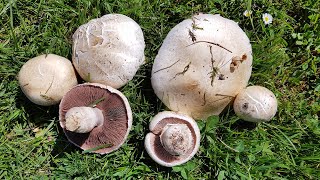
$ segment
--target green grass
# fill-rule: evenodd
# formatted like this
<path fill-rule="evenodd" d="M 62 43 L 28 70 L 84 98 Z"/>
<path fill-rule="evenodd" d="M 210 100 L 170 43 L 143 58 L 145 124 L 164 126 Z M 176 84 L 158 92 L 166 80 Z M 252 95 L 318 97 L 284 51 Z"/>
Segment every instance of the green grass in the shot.
<path fill-rule="evenodd" d="M 60 0 L 0 0 L 0 179 L 71 179 L 214 179 L 318 179 L 320 175 L 320 59 L 320 3 L 316 0 L 237 1 L 181 0 L 131 0 L 109 1 L 91 0 L 74 1 Z M 207 120 L 198 121 L 202 136 L 200 150 L 191 161 L 183 165 L 172 168 L 161 167 L 150 159 L 143 147 L 144 136 L 148 131 L 148 125 L 151 117 L 165 108 L 153 93 L 150 83 L 150 74 L 152 63 L 163 40 L 172 27 L 197 12 L 217 13 L 238 22 L 252 42 L 254 61 L 250 84 L 265 86 L 274 92 L 279 102 L 278 112 L 271 122 L 258 124 L 247 123 L 237 118 L 231 108 L 218 117 L 212 117 Z M 28 59 L 44 53 L 54 53 L 71 59 L 72 33 L 82 24 L 108 13 L 120 13 L 131 17 L 141 25 L 145 35 L 147 64 L 142 67 L 134 79 L 120 90 L 128 97 L 133 112 L 134 120 L 128 141 L 117 151 L 107 155 L 85 154 L 79 149 L 69 143 L 58 124 L 58 106 L 43 107 L 32 104 L 23 94 L 19 88 L 16 76 L 20 68 Z M 271 25 L 264 25 L 261 15 L 266 12 L 270 13 L 274 19 Z M 243 16 L 245 9 L 252 9 L 253 13 L 250 18 Z"/>

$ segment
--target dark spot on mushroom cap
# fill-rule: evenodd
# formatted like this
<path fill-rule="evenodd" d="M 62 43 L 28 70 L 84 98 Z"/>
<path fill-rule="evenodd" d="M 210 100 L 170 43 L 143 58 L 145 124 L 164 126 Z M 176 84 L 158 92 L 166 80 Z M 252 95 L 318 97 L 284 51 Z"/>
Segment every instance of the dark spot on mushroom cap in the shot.
<path fill-rule="evenodd" d="M 244 60 L 248 59 L 247 58 L 247 55 L 245 54 L 243 54 L 241 59 Z"/>
<path fill-rule="evenodd" d="M 154 149 L 155 155 L 160 159 L 168 163 L 172 163 L 175 161 L 179 161 L 184 159 L 188 157 L 192 152 L 195 147 L 196 143 L 196 135 L 194 130 L 191 124 L 188 122 L 184 120 L 177 118 L 169 117 L 171 118 L 165 118 L 160 121 L 155 127 L 152 132 L 153 132 L 153 135 L 150 144 L 151 142 L 151 147 L 155 148 Z M 178 156 L 172 155 L 165 150 L 161 143 L 160 139 L 160 135 L 162 130 L 167 124 L 186 124 L 190 130 L 192 135 L 193 140 L 192 143 L 192 147 L 189 149 L 187 151 L 185 155 Z"/>
<path fill-rule="evenodd" d="M 242 105 L 242 109 L 247 110 L 248 109 L 248 105 L 249 105 L 247 102 Z"/>
<path fill-rule="evenodd" d="M 94 152 L 101 153 L 108 153 L 119 147 L 117 146 L 122 143 L 124 139 L 128 129 L 128 121 L 127 110 L 125 105 L 121 97 L 117 94 L 113 93 L 108 90 L 98 86 L 92 85 L 85 85 L 77 86 L 67 93 L 61 102 L 60 107 L 60 120 L 64 123 L 65 119 L 65 115 L 68 110 L 73 107 L 87 106 L 98 99 L 104 98 L 104 100 L 100 102 L 96 105 L 96 108 L 99 108 L 102 112 L 105 118 L 105 120 L 102 126 L 94 128 L 91 132 L 87 133 L 76 133 L 68 131 L 64 129 L 65 133 L 69 140 L 80 147 L 85 147 L 85 149 L 95 148 L 95 147 L 106 144 L 112 144 L 113 146 L 100 149 Z"/>

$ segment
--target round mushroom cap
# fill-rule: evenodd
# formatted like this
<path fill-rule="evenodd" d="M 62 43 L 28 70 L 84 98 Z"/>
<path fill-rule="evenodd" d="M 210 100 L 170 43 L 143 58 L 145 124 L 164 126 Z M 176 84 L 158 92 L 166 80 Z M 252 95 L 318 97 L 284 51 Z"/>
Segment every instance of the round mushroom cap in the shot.
<path fill-rule="evenodd" d="M 162 45 L 154 61 L 151 80 L 153 89 L 155 93 L 169 109 L 187 114 L 195 119 L 205 119 L 210 116 L 220 114 L 223 110 L 234 98 L 240 91 L 246 87 L 251 74 L 252 66 L 252 51 L 249 39 L 237 23 L 231 20 L 224 18 L 219 15 L 203 14 L 198 14 L 189 19 L 183 21 L 177 25 L 169 32 Z"/>
<path fill-rule="evenodd" d="M 58 104 L 66 92 L 70 90 L 73 87 L 78 84 L 75 72 L 73 67 L 70 61 L 63 57 L 53 54 L 45 54 L 33 58 L 29 60 L 23 65 L 18 74 L 18 78 L 19 84 L 23 92 L 29 100 L 36 104 L 44 106 L 48 106 Z"/>
<path fill-rule="evenodd" d="M 249 86 L 238 94 L 233 104 L 234 110 L 237 116 L 246 121 L 255 122 L 263 122 L 270 121 L 275 115 L 277 111 L 277 101 L 275 96 L 271 91 L 264 87 L 258 86 Z"/>
<path fill-rule="evenodd" d="M 139 68 L 145 61 L 144 51 L 145 45 L 143 33 L 139 25 L 132 19 L 124 15 L 118 14 L 108 14 L 99 18 L 91 20 L 86 24 L 80 26 L 73 35 L 73 53 L 72 60 L 76 70 L 83 79 L 89 82 L 99 83 L 110 86 L 117 89 L 124 85 L 133 78 Z"/>
<path fill-rule="evenodd" d="M 132 112 L 127 98 L 119 91 L 111 87 L 96 83 L 86 83 L 74 87 L 68 92 L 66 94 L 61 101 L 59 109 L 59 116 L 60 124 L 63 129 L 65 134 L 70 142 L 84 150 L 92 150 L 92 152 L 103 154 L 109 153 L 118 149 L 125 141 L 128 135 L 132 125 Z M 102 125 L 95 127 L 89 133 L 77 133 L 69 131 L 66 128 L 65 116 L 68 110 L 74 107 L 84 107 L 82 106 L 94 107 L 101 110 L 104 117 L 104 121 Z"/>
<path fill-rule="evenodd" d="M 180 165 L 188 161 L 195 155 L 199 148 L 200 144 L 200 131 L 196 122 L 190 117 L 186 115 L 175 112 L 169 111 L 164 111 L 157 114 L 151 121 L 149 125 L 149 128 L 151 132 L 146 135 L 145 140 L 145 148 L 150 157 L 159 164 L 163 166 L 170 167 Z M 182 125 L 182 129 L 186 125 L 191 133 L 191 145 L 189 149 L 182 153 L 178 153 L 181 155 L 173 154 L 180 151 L 170 152 L 169 153 L 166 149 L 163 145 L 161 141 L 164 131 L 169 125 L 169 128 L 176 125 Z M 175 136 L 171 136 L 174 141 L 177 140 Z M 189 144 L 189 139 L 186 139 L 185 142 Z M 180 144 L 177 144 L 177 147 L 180 148 Z M 181 142 L 181 137 L 179 137 L 179 142 Z"/>

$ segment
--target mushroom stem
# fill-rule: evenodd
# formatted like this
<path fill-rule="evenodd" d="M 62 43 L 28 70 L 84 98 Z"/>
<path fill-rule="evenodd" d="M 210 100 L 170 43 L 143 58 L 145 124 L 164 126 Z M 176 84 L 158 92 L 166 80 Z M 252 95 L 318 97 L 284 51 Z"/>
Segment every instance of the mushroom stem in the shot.
<path fill-rule="evenodd" d="M 190 130 L 186 124 L 169 124 L 164 127 L 164 129 L 160 135 L 160 139 L 162 146 L 163 144 L 164 149 L 172 155 L 178 155 L 176 156 L 185 155 L 192 145 L 192 134 Z"/>
<path fill-rule="evenodd" d="M 70 131 L 78 133 L 87 133 L 91 131 L 94 128 L 103 124 L 103 122 L 104 118 L 101 110 L 97 108 L 87 107 L 74 107 L 70 109 L 66 112 L 65 119 L 65 126 L 68 131 Z"/>

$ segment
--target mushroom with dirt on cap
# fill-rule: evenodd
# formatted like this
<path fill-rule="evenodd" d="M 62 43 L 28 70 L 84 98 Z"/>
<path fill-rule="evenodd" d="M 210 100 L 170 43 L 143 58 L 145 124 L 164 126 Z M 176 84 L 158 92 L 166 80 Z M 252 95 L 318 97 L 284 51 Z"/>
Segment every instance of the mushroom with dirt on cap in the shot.
<path fill-rule="evenodd" d="M 125 141 L 128 135 L 132 125 L 132 112 L 127 98 L 119 91 L 111 87 L 96 83 L 86 83 L 74 87 L 68 92 L 66 94 L 61 101 L 59 109 L 59 120 L 62 128 L 69 141 L 84 150 L 102 154 L 106 154 L 118 149 Z"/>
<path fill-rule="evenodd" d="M 83 79 L 89 82 L 105 84 L 117 89 L 123 86 L 132 79 L 141 65 L 145 63 L 144 49 L 145 45 L 143 33 L 140 27 L 133 19 L 121 14 L 108 14 L 99 18 L 90 20 L 89 22 L 79 27 L 73 35 L 72 60 L 76 70 Z"/>
<path fill-rule="evenodd" d="M 70 90 L 73 87 L 78 84 L 74 68 L 69 60 L 63 57 L 53 54 L 44 54 L 33 58 L 29 60 L 23 65 L 18 74 L 18 78 L 19 84 L 23 92 L 27 97 L 32 102 L 39 105 L 46 106 L 58 104 L 66 92 Z"/>
<path fill-rule="evenodd" d="M 157 114 L 152 120 L 149 125 L 149 128 L 151 132 L 146 135 L 145 142 L 145 147 L 147 152 L 151 158 L 159 164 L 163 166 L 170 167 L 179 165 L 184 163 L 188 161 L 195 155 L 199 148 L 200 144 L 200 131 L 195 121 L 189 116 L 174 112 L 170 111 L 164 111 Z"/>
<path fill-rule="evenodd" d="M 152 69 L 151 78 L 152 86 L 156 95 L 169 109 L 186 114 L 195 119 L 205 119 L 212 115 L 219 115 L 226 106 L 230 104 L 238 93 L 247 86 L 251 74 L 252 66 L 252 51 L 249 39 L 237 23 L 231 20 L 224 18 L 219 15 L 205 14 L 200 13 L 193 16 L 176 25 L 167 35 L 154 61 Z"/>
<path fill-rule="evenodd" d="M 260 86 L 250 86 L 240 92 L 236 97 L 233 106 L 234 110 L 237 116 L 246 121 L 255 122 L 263 122 L 270 121 L 275 115 L 277 111 L 277 100 L 275 96 L 271 91 L 264 87 Z"/>

